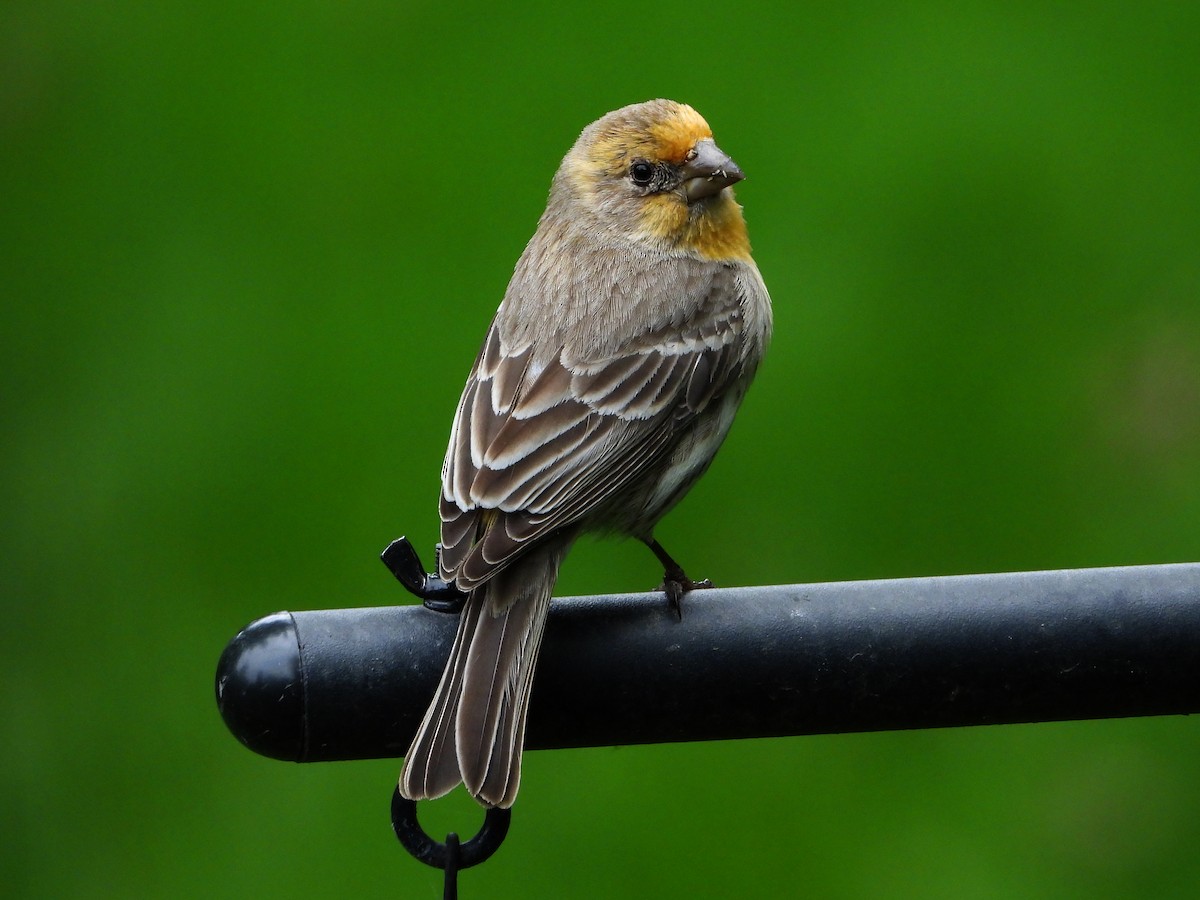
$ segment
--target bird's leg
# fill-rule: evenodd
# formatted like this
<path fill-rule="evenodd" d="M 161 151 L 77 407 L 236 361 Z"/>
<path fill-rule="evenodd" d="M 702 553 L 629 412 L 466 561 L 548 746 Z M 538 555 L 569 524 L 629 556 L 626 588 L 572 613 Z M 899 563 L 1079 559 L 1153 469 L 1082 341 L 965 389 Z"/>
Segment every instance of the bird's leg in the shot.
<path fill-rule="evenodd" d="M 666 593 L 670 609 L 675 613 L 678 619 L 682 620 L 682 599 L 684 594 L 695 589 L 711 588 L 714 584 L 709 580 L 694 581 L 688 577 L 680 565 L 673 559 L 656 539 L 650 538 L 643 541 L 664 566 L 664 579 L 658 589 Z"/>

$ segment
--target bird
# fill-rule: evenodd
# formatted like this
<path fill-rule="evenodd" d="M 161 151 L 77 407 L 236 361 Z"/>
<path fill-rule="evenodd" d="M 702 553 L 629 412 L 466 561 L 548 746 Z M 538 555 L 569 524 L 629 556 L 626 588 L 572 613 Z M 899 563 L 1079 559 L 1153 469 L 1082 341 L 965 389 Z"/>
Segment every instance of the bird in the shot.
<path fill-rule="evenodd" d="M 745 174 L 715 142 L 706 120 L 687 104 L 659 98 L 612 111 L 585 127 L 553 176 L 545 211 L 519 260 L 465 385 L 454 417 L 442 472 L 438 576 L 466 596 L 447 664 L 403 764 L 398 792 L 412 801 L 439 798 L 461 784 L 484 808 L 511 808 L 518 791 L 527 711 L 538 653 L 559 568 L 576 538 L 585 532 L 632 537 L 646 543 L 664 566 L 663 588 L 676 610 L 684 593 L 709 583 L 692 581 L 652 534 L 656 525 L 707 469 L 727 433 L 766 350 L 772 329 L 771 299 L 751 255 L 745 220 L 731 189 Z"/>

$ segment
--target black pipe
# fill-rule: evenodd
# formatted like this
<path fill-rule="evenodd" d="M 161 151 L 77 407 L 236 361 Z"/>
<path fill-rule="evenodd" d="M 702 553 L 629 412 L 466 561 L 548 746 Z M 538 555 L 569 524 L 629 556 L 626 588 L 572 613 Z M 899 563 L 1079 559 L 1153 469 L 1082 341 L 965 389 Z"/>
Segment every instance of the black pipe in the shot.
<path fill-rule="evenodd" d="M 1200 711 L 1200 568 L 1200 563 L 1150 566 L 704 590 L 686 595 L 682 622 L 675 620 L 662 594 L 574 597 L 554 601 L 531 702 L 526 747 L 534 749 L 1190 713 Z M 252 750 L 274 758 L 304 762 L 403 755 L 436 685 L 456 626 L 456 616 L 407 606 L 276 613 L 252 623 L 231 641 L 220 658 L 216 682 L 218 706 L 230 731 Z"/>

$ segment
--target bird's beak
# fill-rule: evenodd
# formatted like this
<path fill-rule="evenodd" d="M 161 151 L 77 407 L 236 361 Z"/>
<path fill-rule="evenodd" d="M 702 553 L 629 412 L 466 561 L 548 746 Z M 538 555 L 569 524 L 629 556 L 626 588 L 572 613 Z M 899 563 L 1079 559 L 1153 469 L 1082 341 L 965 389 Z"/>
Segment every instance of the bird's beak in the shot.
<path fill-rule="evenodd" d="M 734 161 L 727 155 L 710 139 L 704 139 L 697 142 L 694 148 L 695 156 L 684 164 L 681 171 L 684 178 L 683 188 L 689 204 L 718 193 L 726 187 L 744 179 L 744 174 Z"/>

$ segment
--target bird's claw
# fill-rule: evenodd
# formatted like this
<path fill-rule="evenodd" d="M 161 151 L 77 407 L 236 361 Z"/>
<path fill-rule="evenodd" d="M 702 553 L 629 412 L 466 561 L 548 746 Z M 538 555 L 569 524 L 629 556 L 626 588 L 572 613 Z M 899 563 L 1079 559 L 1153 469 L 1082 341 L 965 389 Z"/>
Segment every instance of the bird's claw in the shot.
<path fill-rule="evenodd" d="M 667 598 L 669 610 L 674 613 L 678 621 L 682 621 L 682 601 L 685 594 L 693 590 L 713 588 L 713 583 L 708 579 L 694 581 L 688 578 L 684 572 L 664 572 L 664 579 L 657 589 L 664 592 Z"/>

